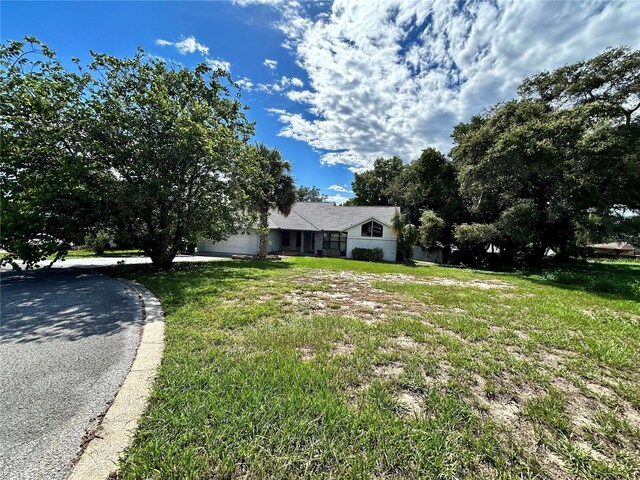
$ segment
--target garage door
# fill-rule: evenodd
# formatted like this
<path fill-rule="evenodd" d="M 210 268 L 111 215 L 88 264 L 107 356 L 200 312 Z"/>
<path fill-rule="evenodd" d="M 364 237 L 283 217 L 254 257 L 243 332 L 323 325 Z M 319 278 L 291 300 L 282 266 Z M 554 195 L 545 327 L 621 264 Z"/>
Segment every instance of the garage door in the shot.
<path fill-rule="evenodd" d="M 207 241 L 201 242 L 198 245 L 198 250 L 212 253 L 235 254 L 258 254 L 259 237 L 254 233 L 242 233 L 240 234 L 233 235 L 224 241 L 215 243 Z"/>

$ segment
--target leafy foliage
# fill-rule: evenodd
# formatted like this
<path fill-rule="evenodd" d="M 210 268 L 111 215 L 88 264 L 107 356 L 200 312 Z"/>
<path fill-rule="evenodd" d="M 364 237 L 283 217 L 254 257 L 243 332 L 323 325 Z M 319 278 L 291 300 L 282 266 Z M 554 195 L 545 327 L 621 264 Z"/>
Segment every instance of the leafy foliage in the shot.
<path fill-rule="evenodd" d="M 485 245 L 497 240 L 499 236 L 499 232 L 495 225 L 474 223 L 475 224 L 462 224 L 457 226 L 455 230 L 455 236 L 457 241 L 463 245 L 472 245 L 485 244 Z"/>
<path fill-rule="evenodd" d="M 424 210 L 420 218 L 419 237 L 420 244 L 424 247 L 429 248 L 436 246 L 438 241 L 442 237 L 442 232 L 445 227 L 445 221 L 432 210 Z"/>
<path fill-rule="evenodd" d="M 591 59 L 564 66 L 551 72 L 545 71 L 526 79 L 519 88 L 519 92 L 522 96 L 539 98 L 546 103 L 562 106 L 591 105 L 595 107 L 593 112 L 604 118 L 623 116 L 627 127 L 632 123 L 632 116 L 640 107 L 640 53 L 627 47 L 619 47 L 608 49 Z"/>
<path fill-rule="evenodd" d="M 71 242 L 81 242 L 87 230 L 110 226 L 116 234 L 141 247 L 157 266 L 168 267 L 184 242 L 204 238 L 219 240 L 235 230 L 238 214 L 246 207 L 246 196 L 238 179 L 252 175 L 255 166 L 244 158 L 244 146 L 253 132 L 253 125 L 245 119 L 242 105 L 232 91 L 233 83 L 228 74 L 201 64 L 194 69 L 169 67 L 163 60 L 147 56 L 141 49 L 133 57 L 124 59 L 93 53 L 93 62 L 84 69 L 77 60 L 78 73 L 68 72 L 50 49 L 33 38 L 27 38 L 28 48 L 22 42 L 10 42 L 0 50 L 2 148 L 3 212 L 2 246 L 11 253 L 4 261 L 22 258 L 30 266 L 53 252 L 62 257 Z"/>
<path fill-rule="evenodd" d="M 398 157 L 393 157 L 388 159 L 382 158 L 375 160 L 373 169 L 362 173 L 356 173 L 352 187 L 355 194 L 354 198 L 347 203 L 350 205 L 362 205 L 379 206 L 392 205 L 392 201 L 389 195 L 388 189 L 394 180 L 403 171 L 403 161 Z"/>
<path fill-rule="evenodd" d="M 86 245 L 97 255 L 102 255 L 109 246 L 109 238 L 108 234 L 104 231 L 100 230 L 95 233 L 87 235 L 84 240 Z"/>
<path fill-rule="evenodd" d="M 364 248 L 356 247 L 352 249 L 352 258 L 356 260 L 370 261 L 374 262 L 383 260 L 384 254 L 383 250 L 379 247 L 373 248 Z"/>
<path fill-rule="evenodd" d="M 16 259 L 23 259 L 28 269 L 52 255 L 56 258 L 64 256 L 71 242 L 81 241 L 87 228 L 99 221 L 105 205 L 100 186 L 107 175 L 105 166 L 100 159 L 86 153 L 86 139 L 92 127 L 92 120 L 86 104 L 87 87 L 92 81 L 90 76 L 81 72 L 70 72 L 57 60 L 53 51 L 33 37 L 27 37 L 24 42 L 13 41 L 0 46 L 0 165 L 2 224 L 1 246 L 10 253 L 1 260 L 19 269 Z"/>
<path fill-rule="evenodd" d="M 623 207 L 631 209 L 640 209 L 640 124 L 636 113 L 640 105 L 638 90 L 640 75 L 640 53 L 626 48 L 610 49 L 590 60 L 563 67 L 552 72 L 544 72 L 525 80 L 519 91 L 525 97 L 499 105 L 467 124 L 458 125 L 452 134 L 455 142 L 452 154 L 459 173 L 460 190 L 467 202 L 473 219 L 484 224 L 493 224 L 498 231 L 501 254 L 506 262 L 518 255 L 538 263 L 548 248 L 554 248 L 562 258 L 577 252 L 577 232 L 588 230 L 595 216 L 608 217 L 613 210 Z"/>
<path fill-rule="evenodd" d="M 305 186 L 301 186 L 297 188 L 296 195 L 296 201 L 301 202 L 324 202 L 327 200 L 328 196 L 320 193 L 320 189 L 315 186 L 309 187 Z"/>
<path fill-rule="evenodd" d="M 168 267 L 180 248 L 183 240 L 195 241 L 199 238 L 221 239 L 235 228 L 237 212 L 242 211 L 245 199 L 243 190 L 239 188 L 238 176 L 249 174 L 250 163 L 243 161 L 244 144 L 254 130 L 242 112 L 242 106 L 225 84 L 232 82 L 228 74 L 220 70 L 214 71 L 202 64 L 194 70 L 169 68 L 164 61 L 148 57 L 141 50 L 131 59 L 120 59 L 106 55 L 96 55 L 90 68 L 104 78 L 95 86 L 90 105 L 97 117 L 92 146 L 98 155 L 108 160 L 113 176 L 111 180 L 112 220 L 119 230 L 125 230 L 159 266 Z"/>
<path fill-rule="evenodd" d="M 418 239 L 418 230 L 416 226 L 410 223 L 406 215 L 397 211 L 392 218 L 392 227 L 397 239 L 397 250 L 403 262 L 411 262 L 412 248 L 416 243 Z"/>
<path fill-rule="evenodd" d="M 388 194 L 394 204 L 402 206 L 403 210 L 408 216 L 411 223 L 417 223 L 423 210 L 428 209 L 437 212 L 445 222 L 449 230 L 453 224 L 464 220 L 460 213 L 464 211 L 455 166 L 440 152 L 433 148 L 426 148 L 422 153 L 419 158 L 407 164 L 400 174 L 392 180 L 388 187 Z M 443 235 L 450 232 L 442 230 Z"/>
<path fill-rule="evenodd" d="M 255 174 L 245 178 L 245 189 L 249 192 L 250 206 L 258 215 L 258 225 L 257 230 L 260 236 L 259 253 L 259 258 L 266 258 L 268 246 L 268 235 L 269 231 L 268 222 L 269 211 L 274 208 L 287 217 L 297 199 L 297 191 L 291 173 L 291 164 L 283 159 L 281 153 L 276 149 L 270 149 L 263 144 L 247 147 L 248 156 L 256 166 Z"/>
<path fill-rule="evenodd" d="M 591 238 L 614 238 L 613 228 L 605 226 L 621 211 L 640 211 L 640 52 L 621 47 L 611 48 L 593 58 L 525 79 L 519 89 L 520 98 L 497 105 L 455 127 L 452 134 L 454 145 L 448 158 L 433 148 L 426 148 L 419 158 L 404 166 L 397 158 L 376 160 L 372 170 L 356 175 L 353 185 L 356 196 L 351 204 L 360 205 L 395 205 L 401 207 L 410 222 L 421 222 L 421 243 L 428 246 L 443 245 L 446 259 L 452 246 L 460 247 L 479 259 L 486 255 L 486 245 L 490 242 L 497 246 L 503 264 L 521 260 L 538 264 L 549 249 L 554 249 L 560 259 L 579 253 L 579 246 Z M 628 232 L 623 238 L 635 238 L 634 232 Z"/>

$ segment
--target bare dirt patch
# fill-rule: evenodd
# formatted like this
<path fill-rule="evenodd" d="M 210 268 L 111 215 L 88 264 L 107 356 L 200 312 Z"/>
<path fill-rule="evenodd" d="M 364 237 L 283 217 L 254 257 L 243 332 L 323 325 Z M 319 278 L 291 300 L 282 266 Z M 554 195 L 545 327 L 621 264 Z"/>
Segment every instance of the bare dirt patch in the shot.
<path fill-rule="evenodd" d="M 404 365 L 399 362 L 392 362 L 390 363 L 378 365 L 374 368 L 373 372 L 376 377 L 387 378 L 397 378 L 403 373 L 404 369 Z"/>
<path fill-rule="evenodd" d="M 427 388 L 445 392 L 462 389 L 482 417 L 504 427 L 504 432 L 524 448 L 527 456 L 535 459 L 555 478 L 572 478 L 565 454 L 556 450 L 550 440 L 555 437 L 554 427 L 547 425 L 543 416 L 535 417 L 526 406 L 533 398 L 543 398 L 550 386 L 561 392 L 572 441 L 592 459 L 615 464 L 615 448 L 593 446 L 594 435 L 602 437 L 602 427 L 597 423 L 599 411 L 617 412 L 631 427 L 640 428 L 640 414 L 614 390 L 615 376 L 608 380 L 599 373 L 599 377 L 579 380 L 570 376 L 581 356 L 575 352 L 547 346 L 536 341 L 542 332 L 519 325 L 488 324 L 489 338 L 468 336 L 460 324 L 435 315 L 470 315 L 461 308 L 448 308 L 431 301 L 431 295 L 425 294 L 419 298 L 396 291 L 388 291 L 383 283 L 408 283 L 489 289 L 496 289 L 496 294 L 507 298 L 532 296 L 508 291 L 515 286 L 498 280 L 464 281 L 442 278 L 421 278 L 399 274 L 378 275 L 352 272 L 311 271 L 292 279 L 293 290 L 283 296 L 284 310 L 302 317 L 337 316 L 361 320 L 368 325 L 375 325 L 398 316 L 422 322 L 430 336 L 424 340 L 411 330 L 390 334 L 380 344 L 379 351 L 393 360 L 374 364 L 356 386 L 348 387 L 345 392 L 349 405 L 357 408 L 358 401 L 373 382 L 380 381 L 393 390 L 399 414 L 407 418 L 425 414 L 423 399 L 420 394 L 408 389 L 400 379 L 405 375 L 413 381 L 414 370 L 407 370 L 408 358 L 417 355 L 417 367 Z M 474 368 L 459 370 L 443 358 L 452 352 L 469 357 L 468 352 L 483 351 L 485 342 L 499 343 L 504 355 L 496 354 L 491 360 L 498 364 L 505 364 L 504 372 L 485 378 Z M 352 355 L 355 349 L 345 334 L 345 339 L 334 344 L 329 354 L 335 357 Z M 542 372 L 539 378 L 521 367 L 523 362 L 530 363 Z M 300 349 L 304 361 L 314 359 L 314 352 Z M 635 445 L 629 434 L 620 434 L 623 444 Z M 452 339 L 460 342 L 456 348 L 449 349 Z M 458 366 L 456 355 L 449 359 Z M 420 364 L 433 359 L 437 364 Z M 480 354 L 477 361 L 486 362 Z"/>
<path fill-rule="evenodd" d="M 352 355 L 355 349 L 354 345 L 349 343 L 343 342 L 339 342 L 334 345 L 332 351 L 332 355 L 335 356 Z"/>
<path fill-rule="evenodd" d="M 374 287 L 374 282 L 388 282 L 406 284 L 448 285 L 452 286 L 487 289 L 508 289 L 513 288 L 512 284 L 496 280 L 479 280 L 463 281 L 438 277 L 418 277 L 402 274 L 374 274 L 351 272 L 335 272 L 313 271 L 308 274 L 292 278 L 290 282 L 296 287 L 284 297 L 283 305 L 288 312 L 303 316 L 326 315 L 337 315 L 348 318 L 361 319 L 368 325 L 384 321 L 394 315 L 414 316 L 424 323 L 438 330 L 442 329 L 425 319 L 425 315 L 456 314 L 466 314 L 465 310 L 456 307 L 452 308 L 419 300 L 411 296 Z M 455 336 L 463 340 L 456 332 L 443 329 L 441 333 Z"/>
<path fill-rule="evenodd" d="M 377 280 L 394 282 L 399 283 L 408 283 L 432 285 L 440 285 L 462 287 L 470 287 L 482 289 L 509 289 L 515 286 L 503 281 L 491 279 L 485 280 L 474 280 L 464 281 L 442 277 L 415 277 L 410 275 L 400 274 L 384 274 L 375 276 Z"/>
<path fill-rule="evenodd" d="M 539 353 L 540 363 L 544 366 L 550 367 L 554 369 L 560 369 L 564 368 L 569 361 L 576 358 L 576 353 L 566 350 L 558 349 L 549 349 Z"/>
<path fill-rule="evenodd" d="M 532 398 L 536 395 L 530 388 L 520 385 L 516 385 L 507 377 L 500 379 L 501 383 L 510 383 L 509 395 L 487 395 L 487 382 L 480 374 L 474 374 L 474 383 L 471 388 L 472 393 L 476 402 L 494 420 L 513 427 L 519 422 L 525 422 L 520 416 L 523 406 L 527 400 Z"/>
<path fill-rule="evenodd" d="M 409 416 L 417 416 L 423 413 L 424 409 L 421 401 L 419 397 L 415 394 L 407 391 L 403 391 L 398 394 L 397 399 L 398 404 L 402 407 L 403 411 Z"/>
<path fill-rule="evenodd" d="M 414 350 L 418 349 L 420 344 L 411 337 L 409 336 L 404 335 L 400 336 L 391 338 L 391 343 L 396 346 L 402 349 Z"/>
<path fill-rule="evenodd" d="M 315 356 L 315 353 L 311 349 L 304 347 L 302 347 L 297 349 L 300 353 L 303 361 L 308 361 L 312 360 Z"/>
<path fill-rule="evenodd" d="M 450 363 L 445 360 L 441 360 L 437 365 L 433 374 L 427 374 L 422 368 L 421 374 L 427 386 L 433 388 L 437 388 L 444 389 L 452 378 L 452 367 Z"/>
<path fill-rule="evenodd" d="M 366 274 L 359 275 L 348 272 L 339 272 L 332 275 L 322 272 L 309 276 L 296 277 L 290 281 L 296 286 L 287 296 L 284 303 L 287 310 L 293 313 L 305 316 L 314 315 L 338 315 L 348 318 L 356 318 L 364 320 L 368 324 L 372 324 L 382 321 L 395 312 L 419 315 L 427 310 L 427 305 L 411 297 L 379 289 L 372 286 L 372 282 L 380 277 Z"/>

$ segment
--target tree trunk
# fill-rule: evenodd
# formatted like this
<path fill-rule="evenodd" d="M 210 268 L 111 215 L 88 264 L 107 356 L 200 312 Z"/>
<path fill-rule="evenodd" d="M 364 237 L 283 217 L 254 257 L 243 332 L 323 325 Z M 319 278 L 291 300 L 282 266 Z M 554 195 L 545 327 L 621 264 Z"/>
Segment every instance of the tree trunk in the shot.
<path fill-rule="evenodd" d="M 267 255 L 268 245 L 268 236 L 269 232 L 268 225 L 268 211 L 264 211 L 259 213 L 259 227 L 258 232 L 260 237 L 259 242 L 259 248 L 258 257 L 261 259 L 266 259 Z"/>
<path fill-rule="evenodd" d="M 177 254 L 178 250 L 178 245 L 174 246 L 168 251 L 163 250 L 159 251 L 154 251 L 148 252 L 154 266 L 162 270 L 167 270 L 171 268 L 174 259 Z"/>

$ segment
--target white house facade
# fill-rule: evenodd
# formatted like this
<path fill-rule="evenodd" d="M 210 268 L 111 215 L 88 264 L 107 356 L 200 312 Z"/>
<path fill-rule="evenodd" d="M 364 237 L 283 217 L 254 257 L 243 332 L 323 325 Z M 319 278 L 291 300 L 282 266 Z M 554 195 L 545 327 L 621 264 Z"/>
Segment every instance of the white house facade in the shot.
<path fill-rule="evenodd" d="M 385 223 L 381 220 L 372 217 L 364 222 L 355 224 L 347 230 L 347 245 L 346 254 L 347 258 L 352 258 L 351 252 L 355 248 L 381 248 L 383 251 L 383 259 L 386 261 L 396 261 L 397 241 L 396 235 L 389 224 Z"/>
<path fill-rule="evenodd" d="M 351 258 L 353 248 L 381 248 L 384 254 L 383 259 L 389 261 L 396 261 L 396 236 L 391 227 L 392 216 L 400 209 L 393 207 L 340 206 L 329 202 L 299 202 L 294 205 L 290 214 L 286 217 L 275 211 L 270 212 L 269 221 L 269 253 L 298 253 Z M 228 255 L 233 254 L 245 254 L 254 255 L 258 253 L 259 237 L 254 230 L 246 229 L 221 242 L 202 241 L 198 243 L 198 251 L 204 253 Z"/>

